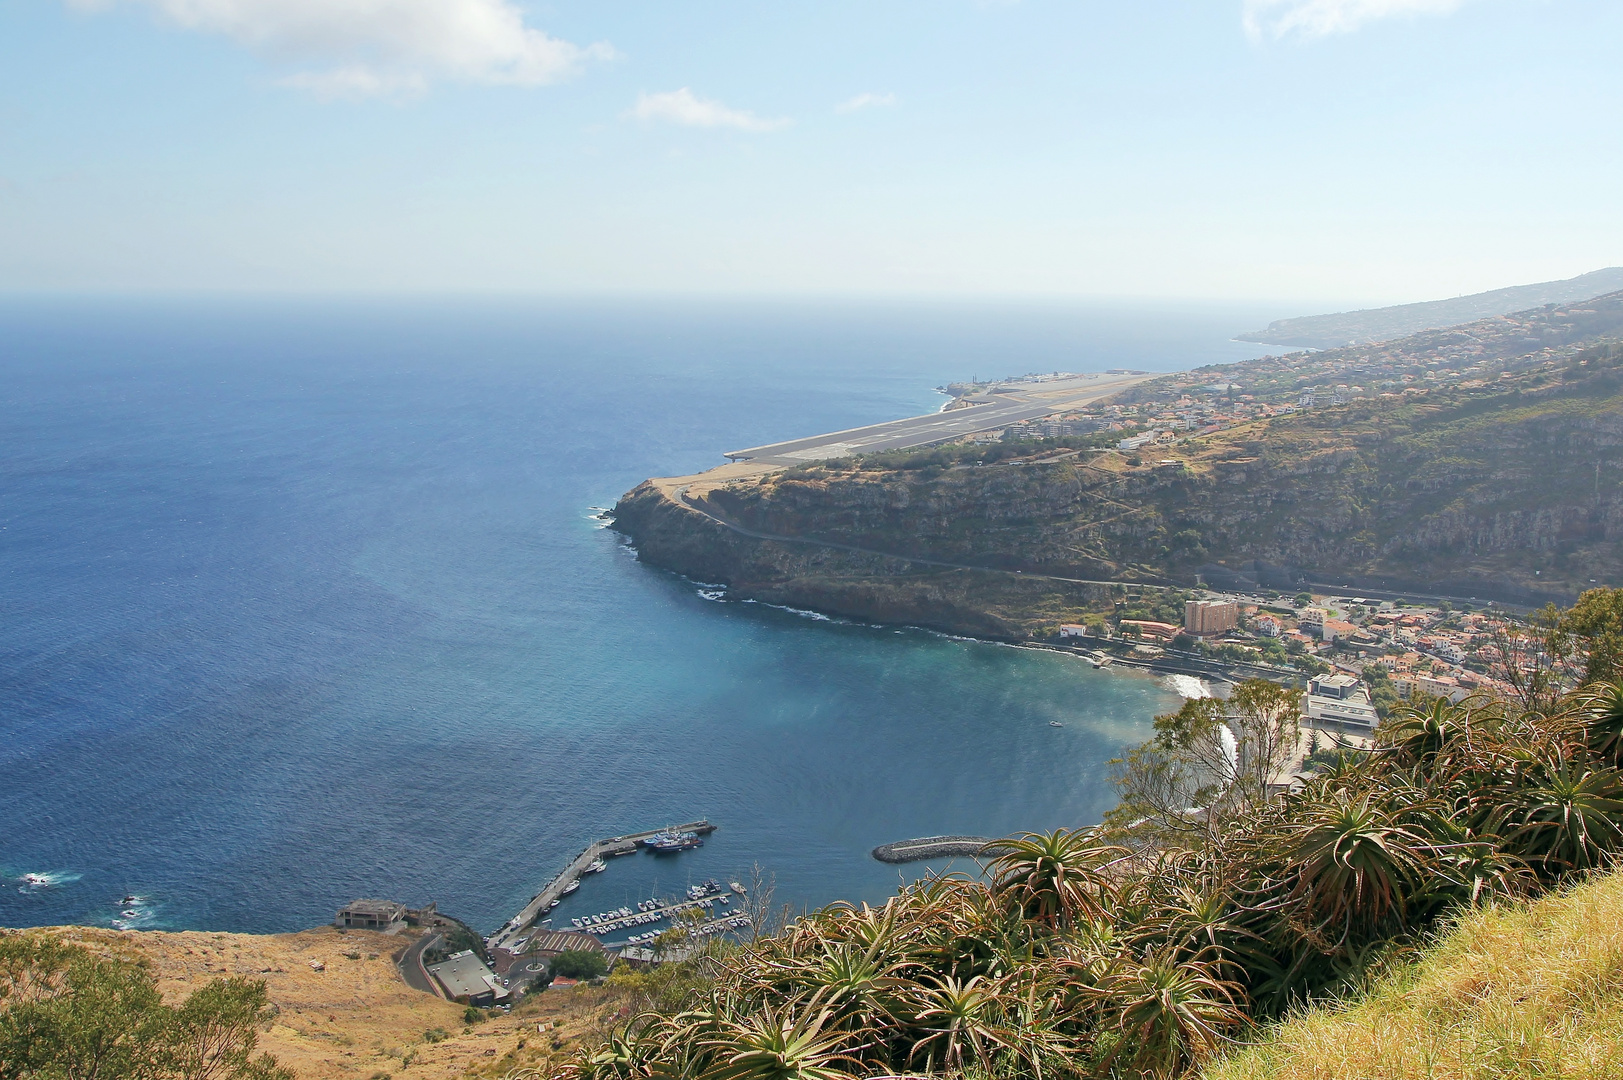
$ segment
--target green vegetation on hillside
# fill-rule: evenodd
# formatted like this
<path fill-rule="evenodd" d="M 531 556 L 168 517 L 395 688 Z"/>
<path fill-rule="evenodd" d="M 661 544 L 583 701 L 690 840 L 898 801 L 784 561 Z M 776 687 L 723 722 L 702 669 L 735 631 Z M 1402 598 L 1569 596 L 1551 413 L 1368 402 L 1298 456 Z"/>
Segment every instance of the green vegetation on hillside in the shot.
<path fill-rule="evenodd" d="M 292 1072 L 279 1067 L 269 1054 L 254 1055 L 259 1027 L 272 1016 L 264 982 L 243 978 L 216 979 L 177 1005 L 164 1004 L 150 970 L 141 962 L 99 955 L 44 932 L 20 932 L 0 936 L 0 1080 L 292 1080 Z"/>
<path fill-rule="evenodd" d="M 460 952 L 471 951 L 475 953 L 488 963 L 490 959 L 482 937 L 470 927 L 458 920 L 451 920 L 452 925 L 441 930 L 440 940 L 431 948 L 424 951 L 422 960 L 428 964 L 439 963 Z"/>

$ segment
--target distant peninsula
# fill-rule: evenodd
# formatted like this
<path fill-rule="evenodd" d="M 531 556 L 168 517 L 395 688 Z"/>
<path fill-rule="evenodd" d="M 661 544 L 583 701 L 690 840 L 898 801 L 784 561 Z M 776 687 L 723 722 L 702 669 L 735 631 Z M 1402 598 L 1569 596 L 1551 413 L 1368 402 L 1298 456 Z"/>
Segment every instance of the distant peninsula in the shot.
<path fill-rule="evenodd" d="M 1267 344 L 1320 349 L 1391 340 L 1429 330 L 1439 329 L 1550 304 L 1568 304 L 1623 288 L 1623 267 L 1611 267 L 1564 280 L 1505 288 L 1456 298 L 1366 310 L 1283 319 L 1271 323 L 1266 329 L 1238 335 L 1238 340 Z"/>

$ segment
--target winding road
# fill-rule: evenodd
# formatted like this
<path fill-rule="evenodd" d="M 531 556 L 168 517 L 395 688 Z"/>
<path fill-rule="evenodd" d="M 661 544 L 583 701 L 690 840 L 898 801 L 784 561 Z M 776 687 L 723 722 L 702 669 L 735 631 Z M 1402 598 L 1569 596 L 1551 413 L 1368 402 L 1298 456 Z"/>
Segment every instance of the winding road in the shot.
<path fill-rule="evenodd" d="M 435 930 L 423 935 L 405 950 L 398 963 L 398 967 L 404 980 L 414 989 L 439 997 L 443 997 L 437 983 L 428 972 L 422 960 L 423 952 L 433 947 L 441 940 L 442 935 Z"/>

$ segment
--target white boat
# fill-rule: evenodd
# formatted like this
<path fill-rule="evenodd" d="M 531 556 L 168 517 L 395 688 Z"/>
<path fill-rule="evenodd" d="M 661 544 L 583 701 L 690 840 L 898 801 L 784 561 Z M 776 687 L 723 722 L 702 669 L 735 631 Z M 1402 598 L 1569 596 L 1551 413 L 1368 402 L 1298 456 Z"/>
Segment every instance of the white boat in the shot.
<path fill-rule="evenodd" d="M 597 858 L 586 868 L 586 872 L 591 873 L 599 873 L 604 871 L 607 867 L 603 859 Z"/>
<path fill-rule="evenodd" d="M 580 886 L 579 879 L 573 880 L 561 890 L 561 895 L 567 895 L 577 890 Z"/>
<path fill-rule="evenodd" d="M 745 887 L 741 883 L 734 881 L 729 884 L 730 889 L 735 893 L 739 895 L 745 895 L 747 891 Z"/>

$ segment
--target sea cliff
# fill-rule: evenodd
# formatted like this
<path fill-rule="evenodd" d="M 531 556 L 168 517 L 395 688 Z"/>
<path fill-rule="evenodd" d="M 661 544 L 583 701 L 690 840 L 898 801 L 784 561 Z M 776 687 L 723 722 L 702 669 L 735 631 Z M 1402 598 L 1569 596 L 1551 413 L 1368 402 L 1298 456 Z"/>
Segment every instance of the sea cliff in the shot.
<path fill-rule="evenodd" d="M 1177 439 L 1134 455 L 1044 444 L 993 465 L 936 451 L 872 462 L 851 458 L 747 476 L 644 483 L 621 499 L 614 517 L 645 561 L 702 581 L 726 584 L 733 595 L 884 622 L 904 622 L 993 638 L 1022 638 L 1099 605 L 1117 583 L 1291 586 L 1314 583 L 1528 603 L 1568 602 L 1591 581 L 1623 577 L 1623 498 L 1617 464 L 1623 444 L 1623 349 L 1602 345 L 1566 366 L 1536 368 L 1487 387 L 1391 395 L 1257 421 L 1199 438 Z"/>

